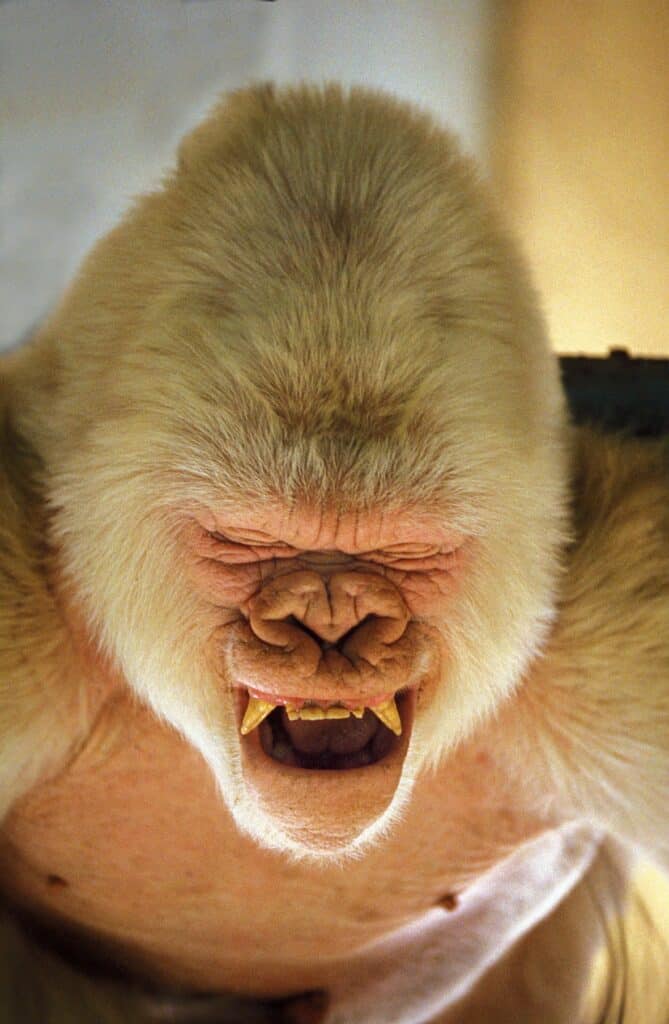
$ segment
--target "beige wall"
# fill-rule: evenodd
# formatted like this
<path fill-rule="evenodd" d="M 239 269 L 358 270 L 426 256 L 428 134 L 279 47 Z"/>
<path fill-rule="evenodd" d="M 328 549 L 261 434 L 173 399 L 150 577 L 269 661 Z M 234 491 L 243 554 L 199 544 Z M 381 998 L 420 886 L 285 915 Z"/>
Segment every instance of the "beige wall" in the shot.
<path fill-rule="evenodd" d="M 497 65 L 493 76 L 491 134 L 493 176 L 509 219 L 524 241 L 546 309 L 556 349 L 561 352 L 602 352 L 621 345 L 639 354 L 669 354 L 669 4 L 664 0 L 502 0 L 497 9 Z"/>

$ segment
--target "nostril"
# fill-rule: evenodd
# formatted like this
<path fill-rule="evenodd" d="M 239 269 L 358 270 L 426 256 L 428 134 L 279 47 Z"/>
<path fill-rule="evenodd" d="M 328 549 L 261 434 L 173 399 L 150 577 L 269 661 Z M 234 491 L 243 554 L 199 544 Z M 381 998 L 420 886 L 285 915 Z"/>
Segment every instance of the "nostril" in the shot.
<path fill-rule="evenodd" d="M 376 616 L 370 613 L 358 622 L 343 634 L 336 641 L 331 642 L 323 638 L 319 633 L 292 614 L 286 618 L 286 622 L 299 628 L 316 642 L 324 652 L 333 648 L 337 649 L 341 649 L 354 633 L 366 622 L 374 620 Z"/>
<path fill-rule="evenodd" d="M 343 647 L 346 642 L 365 624 L 373 621 L 378 617 L 371 613 L 366 615 L 357 623 L 343 635 L 339 639 L 336 646 Z"/>
<path fill-rule="evenodd" d="M 295 616 L 291 614 L 285 621 L 298 628 L 316 642 L 322 650 L 326 650 L 337 645 L 335 645 L 325 640 L 315 631 Z"/>

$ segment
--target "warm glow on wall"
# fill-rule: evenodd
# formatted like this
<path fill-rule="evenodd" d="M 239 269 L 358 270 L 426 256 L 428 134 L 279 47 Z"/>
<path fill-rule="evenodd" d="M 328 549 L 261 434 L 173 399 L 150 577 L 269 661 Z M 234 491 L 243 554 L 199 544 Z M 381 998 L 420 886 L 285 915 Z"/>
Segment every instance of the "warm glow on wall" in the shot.
<path fill-rule="evenodd" d="M 584 0 L 578 3 L 556 4 L 546 0 L 517 0 L 500 6 L 492 123 L 493 171 L 505 212 L 525 243 L 558 351 L 600 353 L 623 346 L 636 354 L 669 355 L 669 6 L 654 0 L 615 3 L 610 0 Z"/>

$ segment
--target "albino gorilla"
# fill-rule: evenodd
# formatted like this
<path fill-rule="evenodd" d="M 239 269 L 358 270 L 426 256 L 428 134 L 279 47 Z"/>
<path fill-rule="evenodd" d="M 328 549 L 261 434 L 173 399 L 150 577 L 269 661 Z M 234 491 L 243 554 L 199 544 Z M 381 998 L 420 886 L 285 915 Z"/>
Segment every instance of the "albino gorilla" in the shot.
<path fill-rule="evenodd" d="M 471 167 L 428 116 L 373 91 L 265 86 L 232 94 L 182 144 L 176 169 L 95 247 L 61 304 L 29 345 L 3 360 L 0 537 L 0 784 L 4 913 L 0 998 L 7 1022 L 321 1021 L 325 1024 L 456 1024 L 618 1020 L 633 963 L 624 953 L 624 907 L 640 855 L 666 870 L 669 858 L 669 474 L 661 444 L 605 437 L 569 424 L 558 375 L 530 283 Z M 659 929 L 649 910 L 643 998 L 630 1022 L 666 1021 Z M 592 987 L 596 961 L 606 980 Z"/>

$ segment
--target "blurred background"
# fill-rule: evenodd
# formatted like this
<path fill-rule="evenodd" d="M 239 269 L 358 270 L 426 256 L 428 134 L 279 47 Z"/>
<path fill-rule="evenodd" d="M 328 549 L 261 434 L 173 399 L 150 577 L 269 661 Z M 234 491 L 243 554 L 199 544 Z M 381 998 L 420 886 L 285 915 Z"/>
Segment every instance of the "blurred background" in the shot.
<path fill-rule="evenodd" d="M 522 239 L 541 293 L 555 348 L 562 353 L 603 353 L 616 346 L 644 355 L 669 354 L 669 3 L 655 0 L 273 0 L 0 0 L 0 309 L 0 348 L 16 344 L 46 314 L 94 239 L 115 222 L 133 195 L 154 185 L 171 161 L 178 138 L 205 112 L 219 92 L 256 80 L 336 79 L 383 87 L 420 103 L 452 127 L 489 176 L 506 219 Z"/>

